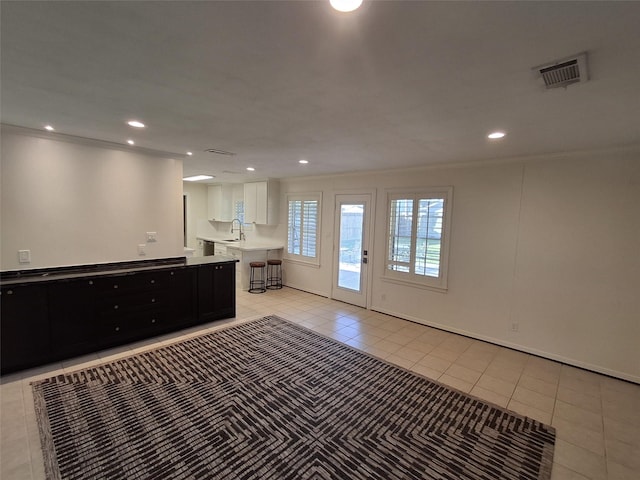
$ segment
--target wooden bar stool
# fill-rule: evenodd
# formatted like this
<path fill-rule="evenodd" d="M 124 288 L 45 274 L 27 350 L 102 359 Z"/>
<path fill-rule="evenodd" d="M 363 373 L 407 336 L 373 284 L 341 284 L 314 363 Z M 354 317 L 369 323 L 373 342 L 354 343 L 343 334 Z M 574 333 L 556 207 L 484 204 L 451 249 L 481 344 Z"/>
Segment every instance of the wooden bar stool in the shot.
<path fill-rule="evenodd" d="M 266 291 L 265 284 L 265 262 L 250 262 L 250 278 L 249 293 L 263 293 Z"/>
<path fill-rule="evenodd" d="M 280 289 L 283 287 L 282 282 L 282 271 L 281 269 L 282 261 L 278 259 L 267 260 L 267 270 L 266 289 Z"/>

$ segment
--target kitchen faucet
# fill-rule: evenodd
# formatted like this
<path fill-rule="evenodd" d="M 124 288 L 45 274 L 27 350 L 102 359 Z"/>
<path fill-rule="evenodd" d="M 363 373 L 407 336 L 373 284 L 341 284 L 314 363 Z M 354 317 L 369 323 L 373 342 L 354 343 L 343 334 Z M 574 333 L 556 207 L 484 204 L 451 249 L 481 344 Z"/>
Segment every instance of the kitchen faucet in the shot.
<path fill-rule="evenodd" d="M 231 223 L 231 233 L 234 233 L 234 227 L 233 229 L 234 222 L 236 222 L 237 220 L 239 227 L 239 239 L 242 240 L 240 241 L 245 240 L 245 236 L 242 230 L 242 223 L 239 219 L 235 218 L 237 219 L 233 219 Z"/>

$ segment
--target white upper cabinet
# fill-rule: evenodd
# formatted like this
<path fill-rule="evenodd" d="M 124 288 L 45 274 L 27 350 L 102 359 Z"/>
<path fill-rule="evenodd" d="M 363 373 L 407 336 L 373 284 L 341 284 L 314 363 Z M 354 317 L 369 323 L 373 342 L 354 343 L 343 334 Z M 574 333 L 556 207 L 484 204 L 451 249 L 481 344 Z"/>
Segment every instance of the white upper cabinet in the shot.
<path fill-rule="evenodd" d="M 233 185 L 214 185 L 208 187 L 208 219 L 210 220 L 224 222 L 231 222 L 233 219 Z"/>
<path fill-rule="evenodd" d="M 254 183 L 244 183 L 244 219 L 245 223 L 255 223 L 257 216 L 257 185 L 254 181 Z"/>
<path fill-rule="evenodd" d="M 279 182 L 275 180 L 269 180 L 267 181 L 244 183 L 244 219 L 245 223 L 252 223 L 270 225 L 274 225 L 278 224 L 279 199 Z"/>

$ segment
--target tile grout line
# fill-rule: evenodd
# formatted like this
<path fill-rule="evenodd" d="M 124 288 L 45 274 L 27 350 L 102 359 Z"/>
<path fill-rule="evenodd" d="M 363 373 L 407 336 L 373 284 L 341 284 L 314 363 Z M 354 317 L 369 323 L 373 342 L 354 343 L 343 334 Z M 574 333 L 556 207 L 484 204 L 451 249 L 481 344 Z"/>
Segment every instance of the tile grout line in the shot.
<path fill-rule="evenodd" d="M 602 385 L 602 381 L 601 378 L 598 382 L 598 386 L 600 405 L 600 409 L 601 413 L 600 418 L 602 429 L 602 437 L 604 456 L 603 454 L 604 461 L 605 473 L 608 480 L 609 476 L 609 462 L 607 461 L 608 453 L 604 419 L 605 413 L 603 396 Z"/>

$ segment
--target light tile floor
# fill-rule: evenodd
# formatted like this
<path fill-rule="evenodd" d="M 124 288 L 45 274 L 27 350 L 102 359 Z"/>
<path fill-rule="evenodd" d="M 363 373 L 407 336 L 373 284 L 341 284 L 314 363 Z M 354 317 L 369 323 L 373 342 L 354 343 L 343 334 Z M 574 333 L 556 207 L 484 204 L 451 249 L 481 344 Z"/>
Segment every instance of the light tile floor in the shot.
<path fill-rule="evenodd" d="M 408 369 L 517 412 L 554 425 L 557 435 L 552 480 L 638 480 L 640 476 L 640 386 L 516 351 L 457 335 L 285 287 L 258 295 L 238 292 L 236 318 L 212 323 L 129 345 L 3 377 L 0 392 L 0 476 L 1 480 L 44 479 L 44 471 L 30 382 L 63 371 L 69 371 L 177 341 L 231 324 L 271 314 L 275 314 Z"/>

